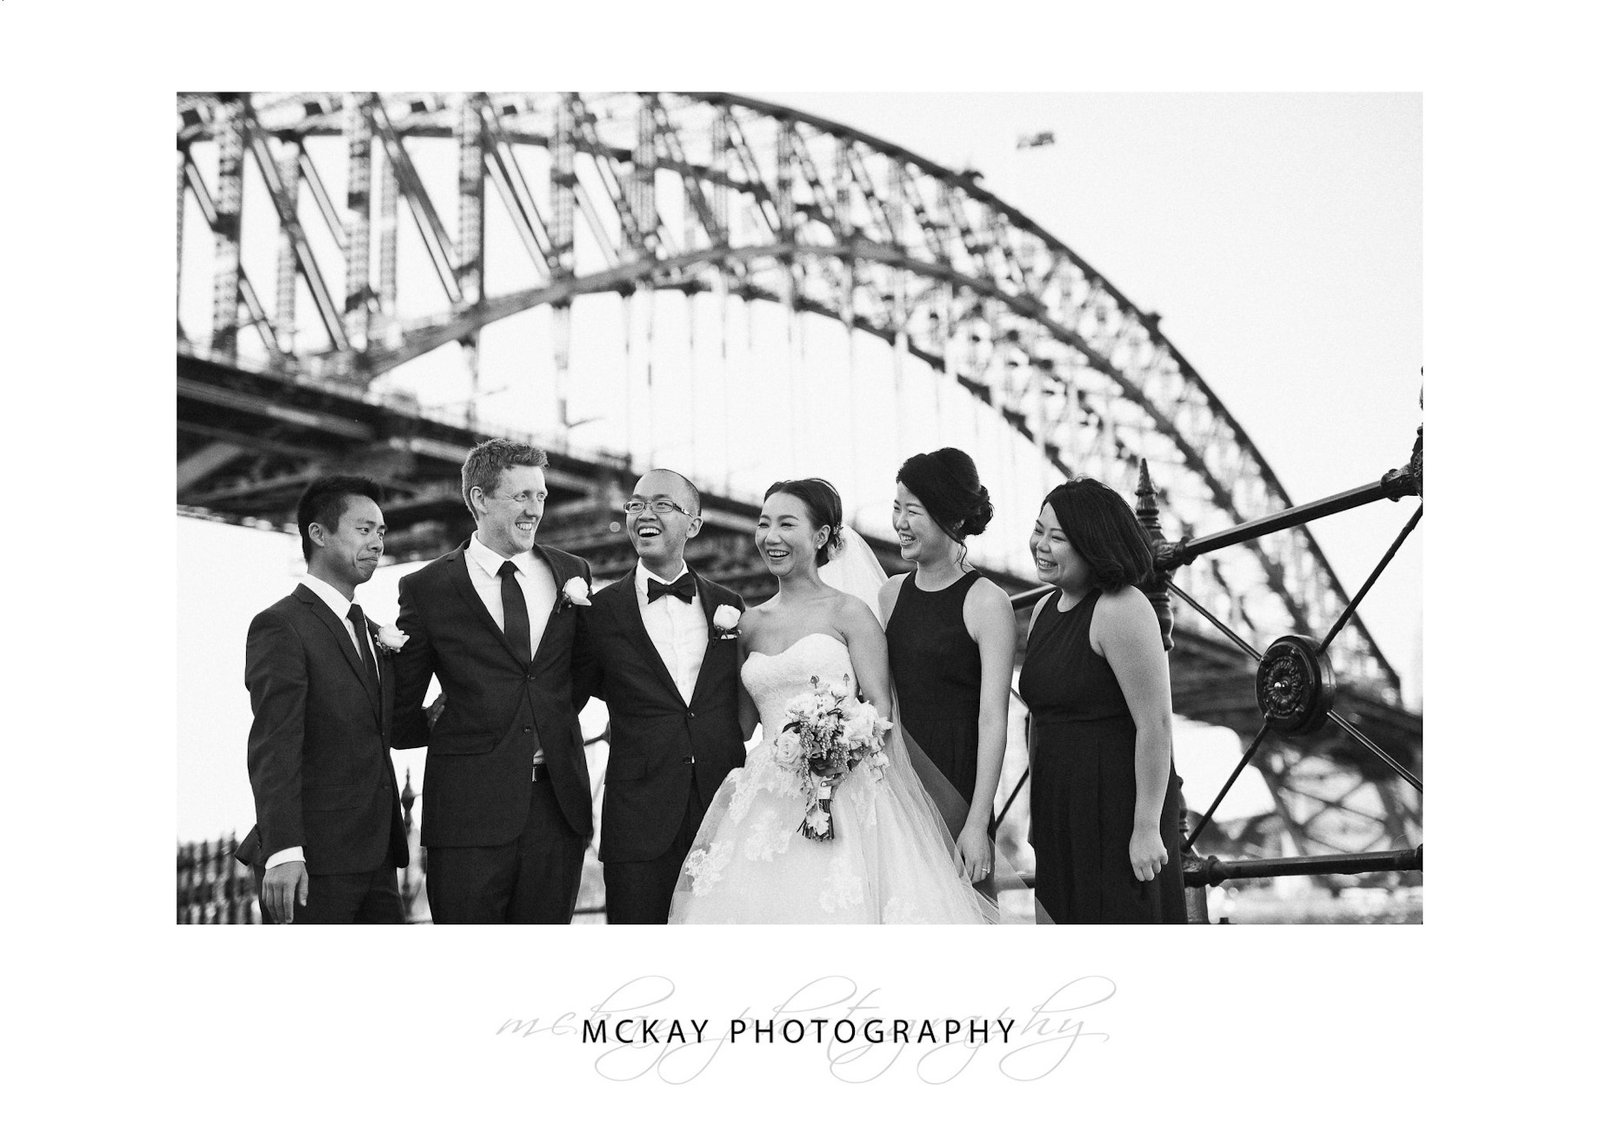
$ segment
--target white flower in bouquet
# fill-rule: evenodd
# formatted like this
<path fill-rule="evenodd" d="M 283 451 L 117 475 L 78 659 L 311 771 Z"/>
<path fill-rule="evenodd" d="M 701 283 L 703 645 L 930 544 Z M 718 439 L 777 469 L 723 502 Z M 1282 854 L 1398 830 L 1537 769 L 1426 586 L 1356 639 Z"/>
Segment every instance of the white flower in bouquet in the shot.
<path fill-rule="evenodd" d="M 807 691 L 790 701 L 786 707 L 786 712 L 794 721 L 810 721 L 816 719 L 821 714 L 824 707 L 818 695 L 813 691 Z"/>
<path fill-rule="evenodd" d="M 778 735 L 772 746 L 774 759 L 779 765 L 790 766 L 798 756 L 800 747 L 799 735 L 791 731 L 787 731 Z"/>
<path fill-rule="evenodd" d="M 831 815 L 823 808 L 819 806 L 814 806 L 805 816 L 805 825 L 810 830 L 809 835 L 816 839 L 830 839 L 832 835 L 832 824 Z"/>

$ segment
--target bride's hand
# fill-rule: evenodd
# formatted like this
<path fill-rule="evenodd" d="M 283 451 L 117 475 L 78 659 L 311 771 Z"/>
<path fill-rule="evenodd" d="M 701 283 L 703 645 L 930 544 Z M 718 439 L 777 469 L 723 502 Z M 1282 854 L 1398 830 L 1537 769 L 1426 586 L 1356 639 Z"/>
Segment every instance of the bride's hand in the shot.
<path fill-rule="evenodd" d="M 986 828 L 981 824 L 968 822 L 964 827 L 956 843 L 959 870 L 964 877 L 972 881 L 982 880 L 992 872 L 991 847 Z"/>
<path fill-rule="evenodd" d="M 840 766 L 818 776 L 820 784 L 830 791 L 837 786 L 850 771 L 848 767 Z"/>

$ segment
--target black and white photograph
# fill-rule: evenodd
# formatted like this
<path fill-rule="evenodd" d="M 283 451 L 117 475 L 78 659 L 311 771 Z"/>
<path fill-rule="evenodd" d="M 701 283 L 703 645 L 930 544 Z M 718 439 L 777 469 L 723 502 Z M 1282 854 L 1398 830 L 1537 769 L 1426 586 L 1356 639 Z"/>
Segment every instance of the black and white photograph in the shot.
<path fill-rule="evenodd" d="M 98 90 L 64 87 L 16 45 L 62 43 L 61 18 L 10 0 L 0 14 L 18 96 L 11 186 L 22 449 L 44 508 L 38 566 L 70 577 L 15 607 L 30 650 L 11 813 L 28 836 L 11 868 L 46 938 L 25 942 L 31 1099 L 87 1133 L 147 1119 L 176 1137 L 602 1131 L 680 1135 L 1036 1130 L 1229 1137 L 1264 1121 L 1309 1138 L 1484 1128 L 1553 1133 L 1575 1068 L 1546 1024 L 1584 1001 L 1561 809 L 1589 802 L 1567 715 L 1576 697 L 1533 699 L 1532 632 L 1560 630 L 1554 591 L 1503 591 L 1586 484 L 1523 479 L 1490 435 L 1581 457 L 1581 416 L 1549 416 L 1551 330 L 1580 324 L 1584 290 L 1517 268 L 1518 258 L 1587 264 L 1594 225 L 1576 220 L 1569 126 L 1577 73 L 1551 66 L 1494 92 L 1462 59 L 1528 37 L 1415 9 L 1034 12 L 704 11 L 520 13 L 411 5 L 360 14 L 288 1 L 253 12 L 170 5 L 106 12 L 84 57 Z M 118 551 L 81 557 L 59 542 L 100 525 Z M 1426 442 L 1435 448 L 1435 519 L 1424 521 Z"/>
<path fill-rule="evenodd" d="M 180 667 L 221 716 L 180 726 L 180 811 L 197 822 L 180 841 L 179 923 L 396 919 L 429 923 L 1421 922 L 1423 849 L 1420 558 L 1413 536 L 1422 519 L 1420 95 L 748 96 L 731 93 L 293 92 L 179 94 L 178 502 L 188 569 L 220 557 L 261 569 L 262 599 L 193 583 Z M 1164 279 L 1197 295 L 1195 318 L 1140 307 L 1100 268 L 1124 249 L 1134 263 L 1180 251 Z M 1184 170 L 1183 234 L 1126 219 L 1159 199 L 1118 200 L 1148 169 Z M 1209 383 L 1172 339 L 1189 327 L 1251 362 L 1242 378 Z M 1103 250 L 1090 260 L 1034 216 L 1074 217 L 1080 197 Z M 338 711 L 360 715 L 370 751 L 319 760 L 322 740 L 355 734 Z M 249 616 L 298 558 L 307 566 L 290 602 Z M 322 875 L 360 878 L 335 916 L 318 907 Z M 1268 453 L 1274 443 L 1316 493 L 1292 498 Z M 247 782 L 210 764 L 248 735 Z M 318 687 L 352 687 L 365 673 L 370 702 L 322 702 Z M 893 138 L 935 122 L 938 159 Z M 1301 444 L 1312 422 L 1326 434 L 1321 456 Z M 342 631 L 353 600 L 371 631 Z"/>

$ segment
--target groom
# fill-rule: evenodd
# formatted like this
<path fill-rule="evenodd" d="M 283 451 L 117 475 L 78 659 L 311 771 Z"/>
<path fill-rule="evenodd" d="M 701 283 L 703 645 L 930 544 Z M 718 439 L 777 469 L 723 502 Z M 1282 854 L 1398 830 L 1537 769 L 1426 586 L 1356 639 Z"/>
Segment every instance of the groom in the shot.
<path fill-rule="evenodd" d="M 462 494 L 477 528 L 465 543 L 400 581 L 398 623 L 408 640 L 396 658 L 395 743 L 400 749 L 426 745 L 421 836 L 427 855 L 426 886 L 435 923 L 569 923 L 574 913 L 592 819 L 591 791 L 572 687 L 573 655 L 581 634 L 578 611 L 588 607 L 589 566 L 579 557 L 534 542 L 545 509 L 547 456 L 542 449 L 497 438 L 473 447 L 462 467 Z M 422 704 L 431 679 L 437 675 L 445 698 L 443 711 L 431 727 Z"/>
<path fill-rule="evenodd" d="M 684 561 L 685 542 L 700 531 L 700 496 L 694 485 L 676 472 L 659 468 L 643 474 L 625 508 L 628 536 L 640 559 L 633 572 L 598 592 L 586 617 L 593 665 L 583 682 L 584 692 L 604 698 L 609 709 L 611 741 L 602 810 L 600 857 L 603 863 L 608 924 L 666 923 L 677 876 L 714 793 L 731 769 L 744 763 L 744 736 L 740 728 L 737 623 L 744 604 L 739 595 L 696 574 Z"/>

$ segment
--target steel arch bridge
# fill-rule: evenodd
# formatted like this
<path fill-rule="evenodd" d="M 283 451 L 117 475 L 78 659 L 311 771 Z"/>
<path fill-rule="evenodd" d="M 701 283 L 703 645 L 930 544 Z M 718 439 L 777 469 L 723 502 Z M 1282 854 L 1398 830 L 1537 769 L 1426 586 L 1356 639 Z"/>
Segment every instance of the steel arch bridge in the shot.
<path fill-rule="evenodd" d="M 1268 463 L 1221 401 L 1147 314 L 1067 246 L 976 181 L 879 138 L 796 110 L 725 93 L 309 93 L 179 95 L 176 162 L 180 403 L 198 371 L 279 377 L 323 391 L 372 393 L 397 370 L 451 345 L 476 393 L 480 337 L 495 324 L 536 309 L 550 310 L 555 398 L 566 423 L 570 309 L 584 296 L 679 291 L 813 315 L 892 346 L 895 367 L 918 360 L 944 388 L 988 407 L 1038 466 L 1092 475 L 1131 493 L 1141 459 L 1149 465 L 1167 534 L 1209 535 L 1289 508 L 1292 503 Z M 1261 646 L 1282 634 L 1327 632 L 1351 601 L 1310 532 L 1296 526 L 1198 557 L 1180 580 L 1186 594 Z M 1366 773 L 1330 793 L 1350 772 L 1316 750 L 1280 752 L 1263 770 L 1300 844 L 1346 852 L 1420 836 L 1420 803 Z M 247 440 L 185 423 L 180 409 L 180 485 L 225 505 L 228 490 L 272 480 Z M 1341 682 L 1403 722 L 1398 677 L 1357 616 L 1329 649 Z M 1178 608 L 1179 638 L 1202 643 L 1210 632 L 1188 608 Z M 403 269 L 402 244 L 423 252 L 421 273 Z M 1330 806 L 1347 820 L 1319 835 Z M 1379 794 L 1357 810 L 1356 788 Z"/>

